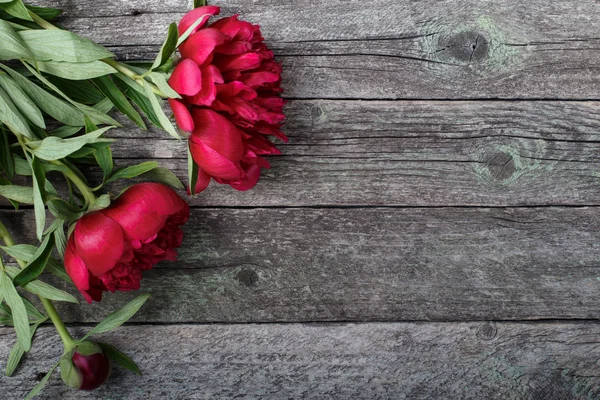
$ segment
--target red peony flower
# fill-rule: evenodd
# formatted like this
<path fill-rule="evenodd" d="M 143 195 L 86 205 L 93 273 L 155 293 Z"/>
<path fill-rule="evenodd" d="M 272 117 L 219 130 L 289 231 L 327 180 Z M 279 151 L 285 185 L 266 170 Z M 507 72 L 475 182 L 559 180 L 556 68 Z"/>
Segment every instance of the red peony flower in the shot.
<path fill-rule="evenodd" d="M 87 214 L 77 221 L 75 228 L 69 239 L 65 253 L 65 268 L 74 283 L 89 303 L 101 300 L 103 291 L 127 291 L 139 289 L 143 271 L 149 270 L 157 263 L 164 260 L 175 260 L 177 254 L 174 249 L 181 245 L 183 234 L 179 227 L 189 218 L 189 206 L 172 189 L 157 183 L 142 183 L 130 187 L 107 208 Z"/>
<path fill-rule="evenodd" d="M 254 186 L 259 178 L 261 168 L 270 168 L 269 162 L 261 156 L 281 154 L 267 137 L 275 136 L 287 142 L 287 137 L 280 131 L 284 118 L 283 111 L 284 100 L 280 97 L 281 65 L 273 60 L 273 54 L 265 45 L 258 25 L 238 20 L 238 15 L 218 20 L 207 27 L 208 18 L 220 12 L 219 7 L 207 6 L 194 9 L 183 17 L 179 25 L 179 34 L 183 34 L 199 18 L 206 14 L 202 22 L 179 48 L 182 58 L 175 68 L 169 80 L 171 86 L 183 99 L 169 99 L 179 129 L 191 133 L 189 145 L 192 156 L 199 168 L 198 181 L 193 193 L 204 190 L 212 178 L 219 183 L 228 184 L 238 190 L 247 190 Z"/>

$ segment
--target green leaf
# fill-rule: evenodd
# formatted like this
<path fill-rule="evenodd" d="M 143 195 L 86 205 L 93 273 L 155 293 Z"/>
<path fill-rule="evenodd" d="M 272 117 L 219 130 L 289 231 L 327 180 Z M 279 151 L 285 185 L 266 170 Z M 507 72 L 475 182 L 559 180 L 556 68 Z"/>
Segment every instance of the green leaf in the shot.
<path fill-rule="evenodd" d="M 173 23 L 169 25 L 167 37 L 161 48 L 151 68 L 152 70 L 157 68 L 165 64 L 175 51 L 177 46 L 178 36 L 178 31 L 177 24 Z"/>
<path fill-rule="evenodd" d="M 21 40 L 18 34 L 14 30 L 9 23 L 3 20 L 0 20 L 0 60 L 8 60 L 26 58 L 33 58 L 32 54 L 26 46 Z"/>
<path fill-rule="evenodd" d="M 37 278 L 44 270 L 54 247 L 54 235 L 46 235 L 42 243 L 27 266 L 13 279 L 13 284 L 16 286 L 23 286 Z"/>
<path fill-rule="evenodd" d="M 36 14 L 40 17 L 47 21 L 50 21 L 55 19 L 61 15 L 63 11 L 59 9 L 54 8 L 34 6 L 26 5 L 27 8 Z"/>
<path fill-rule="evenodd" d="M 29 318 L 34 320 L 36 321 L 45 318 L 45 315 L 42 314 L 28 299 L 24 298 L 23 297 L 23 301 L 25 305 L 27 312 Z"/>
<path fill-rule="evenodd" d="M 15 162 L 12 154 L 9 147 L 8 134 L 4 129 L 0 129 L 0 167 L 6 174 L 6 175 L 10 181 L 13 177 L 15 172 Z"/>
<path fill-rule="evenodd" d="M 6 369 L 6 376 L 11 377 L 18 366 L 22 358 L 26 352 L 20 345 L 19 343 L 16 343 L 10 353 L 8 359 Z M 31 326 L 30 327 L 30 335 L 32 340 L 35 333 L 41 323 L 41 321 Z M 40 314 L 42 316 L 39 318 L 43 318 L 44 316 Z"/>
<path fill-rule="evenodd" d="M 59 362 L 55 363 L 57 364 L 54 364 L 47 374 L 44 377 L 29 393 L 25 398 L 24 400 L 30 400 L 34 398 L 35 396 L 39 394 L 48 382 L 52 374 L 59 364 Z"/>
<path fill-rule="evenodd" d="M 81 63 L 76 63 L 53 61 L 38 61 L 37 64 L 39 70 L 62 78 L 76 80 L 82 80 L 95 78 L 117 72 L 114 68 L 105 63 L 100 61 L 96 61 Z"/>
<path fill-rule="evenodd" d="M 173 172 L 166 168 L 162 167 L 156 167 L 149 171 L 144 174 L 144 178 L 149 180 L 166 184 L 176 189 L 183 189 L 185 188 L 181 181 L 177 177 Z"/>
<path fill-rule="evenodd" d="M 30 142 L 29 146 L 34 147 L 33 154 L 42 159 L 49 161 L 58 160 L 67 157 L 72 153 L 80 149 L 85 145 L 91 143 L 112 142 L 112 139 L 100 139 L 98 138 L 108 130 L 113 128 L 113 126 L 109 126 L 97 130 L 84 135 L 72 138 L 64 139 L 56 137 L 48 137 L 40 142 Z"/>
<path fill-rule="evenodd" d="M 28 283 L 21 288 L 33 294 L 44 297 L 50 300 L 67 302 L 77 304 L 79 303 L 75 297 L 68 293 L 52 286 L 42 281 L 36 279 Z M 21 270 L 14 267 L 6 267 L 6 270 L 9 276 L 16 276 Z M 68 282 L 73 283 L 69 280 Z M 49 262 L 48 266 L 50 266 Z M 50 268 L 48 268 L 49 272 Z"/>
<path fill-rule="evenodd" d="M 64 258 L 65 249 L 66 249 L 67 240 L 65 235 L 64 226 L 64 222 L 61 218 L 57 218 L 54 223 L 58 224 L 54 232 L 54 237 L 56 248 L 61 258 Z"/>
<path fill-rule="evenodd" d="M 194 194 L 195 189 L 198 177 L 198 166 L 194 161 L 188 146 L 187 150 L 188 166 L 188 177 L 189 193 Z"/>
<path fill-rule="evenodd" d="M 74 126 L 64 125 L 50 132 L 48 132 L 48 135 L 62 138 L 66 138 L 74 135 L 78 133 L 82 128 L 82 126 Z"/>
<path fill-rule="evenodd" d="M 124 368 L 133 372 L 139 376 L 143 375 L 142 374 L 137 365 L 126 355 L 114 347 L 105 343 L 98 343 L 102 348 L 107 356 L 114 362 Z"/>
<path fill-rule="evenodd" d="M 112 313 L 101 322 L 79 341 L 83 341 L 93 334 L 105 333 L 117 328 L 129 320 L 143 305 L 150 296 L 150 293 L 144 293 L 135 298 L 120 309 Z"/>
<path fill-rule="evenodd" d="M 76 102 L 69 97 L 42 75 L 34 68 L 25 62 L 25 65 L 30 72 L 46 85 L 86 115 L 96 124 L 106 124 L 120 127 L 122 125 L 104 112 L 100 111 L 94 107 L 90 107 Z M 84 121 L 82 121 L 80 125 L 84 125 Z"/>
<path fill-rule="evenodd" d="M 170 98 L 175 98 L 180 99 L 181 97 L 167 82 L 166 74 L 155 72 L 149 73 L 149 78 L 153 81 L 161 92 Z"/>
<path fill-rule="evenodd" d="M 15 71 L 4 65 L 0 64 L 0 67 L 7 71 L 11 76 L 20 86 L 34 103 L 41 109 L 56 120 L 67 125 L 76 126 L 84 126 L 84 115 L 80 110 L 62 100 L 57 98 Z"/>
<path fill-rule="evenodd" d="M 97 150 L 93 153 L 96 159 L 103 172 L 103 181 L 106 181 L 112 172 L 114 168 L 114 164 L 112 156 L 112 152 L 110 147 L 104 147 L 103 149 Z"/>
<path fill-rule="evenodd" d="M 156 162 L 143 162 L 143 163 L 136 165 L 123 168 L 118 170 L 114 172 L 106 182 L 107 183 L 112 182 L 119 179 L 130 179 L 148 172 L 158 167 L 160 165 Z"/>
<path fill-rule="evenodd" d="M 54 223 L 61 220 L 68 221 L 74 221 L 78 219 L 82 216 L 82 212 L 76 207 L 70 204 L 62 199 L 58 197 L 51 196 L 47 198 L 47 204 L 48 208 L 52 215 L 57 218 Z"/>
<path fill-rule="evenodd" d="M 146 96 L 150 102 L 151 106 L 159 121 L 162 128 L 166 131 L 173 137 L 177 139 L 181 139 L 179 135 L 176 131 L 173 125 L 167 116 L 163 112 L 161 103 L 157 96 L 153 92 L 151 87 L 149 83 L 145 81 L 141 81 L 144 88 L 146 92 Z"/>
<path fill-rule="evenodd" d="M 0 271 L 0 291 L 3 295 L 6 302 L 10 308 L 17 337 L 17 341 L 25 351 L 29 351 L 31 344 L 31 340 L 29 327 L 29 323 L 25 306 L 21 297 L 15 288 L 12 281 L 4 271 Z"/>
<path fill-rule="evenodd" d="M 54 76 L 47 76 L 48 80 L 63 93 L 76 102 L 89 105 L 93 105 L 106 99 L 106 98 L 91 81 L 85 81 L 77 80 L 79 81 L 65 79 Z"/>
<path fill-rule="evenodd" d="M 132 100 L 147 117 L 155 126 L 161 128 L 160 121 L 158 117 L 154 111 L 148 99 L 144 95 L 139 93 L 136 89 L 130 87 L 124 90 L 124 92 L 128 98 Z"/>
<path fill-rule="evenodd" d="M 46 218 L 45 203 L 45 172 L 38 158 L 34 156 L 32 160 L 26 153 L 29 164 L 33 173 L 33 195 L 36 226 L 36 235 L 38 240 L 42 241 L 42 234 L 45 227 Z"/>
<path fill-rule="evenodd" d="M 117 109 L 124 114 L 130 119 L 139 127 L 145 131 L 147 128 L 144 122 L 139 114 L 129 102 L 124 94 L 119 89 L 109 77 L 101 77 L 94 80 L 94 82 L 100 91 L 106 96 L 107 96 Z"/>
<path fill-rule="evenodd" d="M 24 118 L 18 110 L 7 93 L 0 87 L 0 122 L 4 123 L 10 130 L 31 139 L 35 137 Z"/>
<path fill-rule="evenodd" d="M 7 199 L 16 201 L 20 203 L 29 204 L 34 204 L 33 191 L 32 187 L 28 187 L 15 185 L 0 185 L 0 196 L 6 197 Z"/>
<path fill-rule="evenodd" d="M 6 74 L 0 74 L 0 87 L 2 87 L 10 97 L 19 111 L 31 122 L 35 125 L 45 130 L 46 127 L 42 113 L 32 100 L 26 95 L 22 88 L 18 85 Z"/>
<path fill-rule="evenodd" d="M 3 251 L 11 257 L 29 263 L 38 249 L 36 246 L 24 244 L 9 246 L 11 247 L 1 246 L 0 247 Z M 48 271 L 65 281 L 70 283 L 71 279 L 66 273 L 63 265 L 53 258 L 49 258 L 46 268 Z M 19 273 L 20 269 L 14 268 L 15 276 Z M 12 270 L 9 269 L 9 275 Z"/>
<path fill-rule="evenodd" d="M 193 7 L 194 9 L 202 6 L 206 6 L 207 4 L 206 0 L 194 0 L 193 3 Z"/>
<path fill-rule="evenodd" d="M 89 212 L 94 211 L 101 210 L 107 208 L 110 204 L 111 200 L 109 194 L 106 194 L 99 196 L 94 203 L 89 206 L 88 210 Z"/>
<path fill-rule="evenodd" d="M 22 0 L 11 0 L 13 1 L 0 3 L 0 9 L 2 9 L 9 14 L 17 18 L 28 21 L 33 21 L 29 14 L 27 9 L 24 4 Z"/>
<path fill-rule="evenodd" d="M 17 32 L 22 41 L 29 49 L 33 55 L 34 59 L 40 61 L 51 61 L 77 63 L 86 63 L 108 58 L 114 57 L 114 54 L 92 41 L 65 30 L 27 30 Z M 81 64 L 84 69 L 86 64 Z"/>
<path fill-rule="evenodd" d="M 211 14 L 204 14 L 197 19 L 184 33 L 184 34 L 180 36 L 178 41 L 177 43 L 177 47 L 179 47 L 191 34 L 204 20 L 204 18 L 209 18 L 213 15 Z"/>

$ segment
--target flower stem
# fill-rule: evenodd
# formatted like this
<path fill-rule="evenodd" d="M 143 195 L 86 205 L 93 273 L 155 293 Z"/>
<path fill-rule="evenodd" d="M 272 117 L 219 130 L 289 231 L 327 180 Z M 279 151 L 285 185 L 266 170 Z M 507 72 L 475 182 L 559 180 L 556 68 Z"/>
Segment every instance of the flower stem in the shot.
<path fill-rule="evenodd" d="M 138 84 L 140 80 L 144 80 L 145 76 L 149 71 L 143 75 L 139 75 L 134 71 L 129 68 L 125 65 L 113 59 L 108 58 L 100 61 L 102 61 L 133 80 Z M 157 95 L 164 98 L 168 98 L 168 96 L 163 93 L 157 86 L 150 82 L 146 81 L 147 84 L 149 84 L 153 92 Z"/>
<path fill-rule="evenodd" d="M 83 196 L 87 205 L 91 205 L 96 202 L 96 197 L 91 189 L 74 171 L 61 161 L 56 160 L 54 161 L 48 161 L 52 164 L 62 167 L 61 171 L 79 190 Z"/>
<path fill-rule="evenodd" d="M 75 341 L 68 331 L 65 325 L 57 311 L 54 305 L 50 300 L 40 296 L 40 299 L 47 313 L 54 325 L 64 345 L 65 353 L 71 350 L 74 346 Z"/>
<path fill-rule="evenodd" d="M 53 25 L 39 16 L 31 10 L 27 10 L 29 15 L 35 23 L 36 23 L 41 27 L 45 29 L 49 29 L 58 30 L 59 28 Z"/>
<path fill-rule="evenodd" d="M 48 299 L 41 296 L 38 296 L 46 311 L 55 326 L 60 337 L 63 342 L 65 348 L 65 352 L 70 351 L 74 346 L 75 341 L 68 331 L 52 302 Z M 7 247 L 15 246 L 15 242 L 12 236 L 4 224 L 0 220 L 0 237 Z M 25 267 L 26 263 L 19 259 L 15 259 L 22 268 Z"/>

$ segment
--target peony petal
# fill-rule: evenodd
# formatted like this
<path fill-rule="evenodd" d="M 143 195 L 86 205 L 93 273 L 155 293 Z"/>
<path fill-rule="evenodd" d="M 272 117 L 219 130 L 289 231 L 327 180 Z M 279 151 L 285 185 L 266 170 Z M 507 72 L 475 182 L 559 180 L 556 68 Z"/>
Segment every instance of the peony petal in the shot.
<path fill-rule="evenodd" d="M 253 26 L 249 23 L 245 21 L 240 21 L 237 14 L 230 17 L 223 18 L 211 24 L 210 28 L 218 29 L 219 30 L 234 40 L 242 40 L 249 41 L 253 39 L 254 35 L 254 30 Z"/>
<path fill-rule="evenodd" d="M 249 166 L 246 170 L 246 174 L 244 178 L 240 181 L 230 182 L 229 185 L 233 188 L 239 191 L 245 191 L 250 189 L 254 187 L 258 181 L 260 177 L 260 172 L 261 168 L 258 164 L 254 164 Z"/>
<path fill-rule="evenodd" d="M 194 128 L 194 122 L 192 118 L 191 114 L 187 106 L 182 102 L 176 99 L 168 99 L 170 105 L 174 115 L 177 124 L 180 129 L 186 132 L 192 132 Z"/>
<path fill-rule="evenodd" d="M 101 211 L 107 216 L 112 219 L 121 226 L 127 238 L 131 240 L 145 240 L 155 235 L 163 227 L 168 216 L 154 213 L 141 213 L 129 210 L 128 208 L 122 207 L 116 207 L 114 208 L 106 209 Z"/>
<path fill-rule="evenodd" d="M 191 142 L 201 142 L 208 147 L 214 150 L 223 156 L 236 163 L 242 158 L 244 152 L 242 139 L 243 133 L 225 117 L 212 110 L 195 108 L 193 111 L 193 116 L 195 123 L 195 128 L 190 138 Z"/>
<path fill-rule="evenodd" d="M 182 57 L 195 61 L 198 65 L 202 65 L 212 54 L 215 47 L 224 43 L 228 39 L 226 35 L 215 29 L 207 28 L 197 32 L 186 40 L 179 48 Z"/>
<path fill-rule="evenodd" d="M 87 292 L 90 287 L 89 276 L 89 272 L 84 263 L 76 252 L 72 234 L 65 249 L 64 262 L 65 270 L 77 288 L 86 299 L 88 303 L 92 303 L 92 297 Z"/>
<path fill-rule="evenodd" d="M 245 53 L 245 54 L 230 56 L 221 56 L 214 62 L 221 72 L 236 71 L 241 71 L 250 70 L 256 68 L 260 65 L 262 59 L 261 56 L 255 53 Z"/>
<path fill-rule="evenodd" d="M 216 6 L 202 6 L 194 9 L 185 14 L 179 23 L 178 28 L 179 36 L 183 35 L 198 19 L 204 15 L 203 20 L 195 29 L 192 34 L 203 27 L 212 15 L 218 15 L 220 12 L 220 8 Z"/>
<path fill-rule="evenodd" d="M 202 87 L 202 75 L 197 63 L 190 59 L 184 59 L 178 63 L 169 79 L 169 84 L 175 91 L 181 95 L 192 96 L 198 93 Z"/>
<path fill-rule="evenodd" d="M 162 184 L 154 182 L 146 182 L 133 185 L 129 188 L 116 199 L 108 209 L 104 209 L 103 212 L 117 208 L 123 208 L 138 213 L 143 214 L 172 215 L 184 211 L 187 207 L 187 203 L 171 188 Z"/>
<path fill-rule="evenodd" d="M 117 262 L 121 259 L 124 249 L 124 238 L 122 229 L 116 222 L 105 216 L 100 212 L 93 212 L 83 216 L 76 224 L 73 234 L 76 252 L 84 263 L 89 271 L 96 276 L 100 276 L 114 267 Z"/>
<path fill-rule="evenodd" d="M 256 72 L 245 73 L 241 75 L 239 81 L 250 87 L 255 89 L 260 87 L 268 83 L 274 83 L 280 81 L 280 73 L 269 71 L 260 71 Z"/>
<path fill-rule="evenodd" d="M 196 184 L 194 190 L 194 194 L 200 193 L 201 192 L 205 190 L 208 186 L 210 182 L 211 178 L 211 176 L 201 169 L 199 169 L 198 172 L 198 176 Z"/>
<path fill-rule="evenodd" d="M 193 104 L 203 106 L 211 106 L 217 95 L 217 89 L 215 83 L 223 83 L 223 78 L 218 69 L 212 64 L 202 68 L 202 88 L 196 95 L 188 99 Z"/>
<path fill-rule="evenodd" d="M 234 162 L 208 146 L 200 140 L 196 141 L 190 140 L 189 144 L 191 153 L 194 160 L 202 170 L 214 177 L 231 180 L 237 180 L 241 178 L 241 171 L 239 165 L 239 160 Z"/>

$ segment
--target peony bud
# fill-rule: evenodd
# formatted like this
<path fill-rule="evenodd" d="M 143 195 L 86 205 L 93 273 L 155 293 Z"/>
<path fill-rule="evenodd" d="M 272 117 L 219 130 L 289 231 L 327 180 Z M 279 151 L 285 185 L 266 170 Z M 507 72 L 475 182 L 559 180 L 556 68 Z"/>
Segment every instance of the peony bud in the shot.
<path fill-rule="evenodd" d="M 76 346 L 76 348 L 64 354 L 60 361 L 61 377 L 65 384 L 71 387 L 84 390 L 92 390 L 101 386 L 107 379 L 110 373 L 110 368 L 109 359 L 98 344 L 90 341 L 86 341 Z"/>

